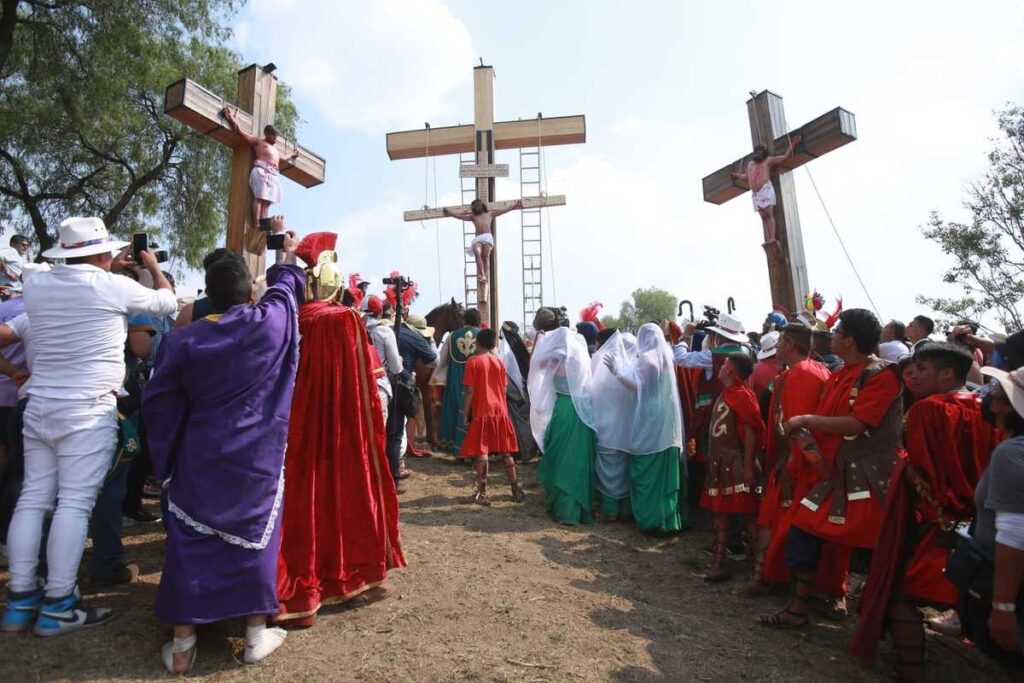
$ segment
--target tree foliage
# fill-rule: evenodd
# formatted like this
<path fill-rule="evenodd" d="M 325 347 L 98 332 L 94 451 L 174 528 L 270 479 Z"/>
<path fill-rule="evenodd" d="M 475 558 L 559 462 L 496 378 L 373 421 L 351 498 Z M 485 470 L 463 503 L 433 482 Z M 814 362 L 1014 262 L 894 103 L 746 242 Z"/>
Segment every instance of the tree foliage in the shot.
<path fill-rule="evenodd" d="M 602 323 L 625 332 L 636 332 L 640 326 L 649 322 L 659 322 L 667 319 L 675 321 L 677 312 L 677 299 L 670 293 L 656 287 L 636 289 L 631 296 L 631 300 L 626 300 L 621 303 L 618 317 L 607 315 L 602 318 Z"/>
<path fill-rule="evenodd" d="M 52 245 L 60 220 L 70 215 L 99 215 L 113 233 L 125 236 L 136 231 L 148 231 L 188 265 L 196 266 L 224 232 L 231 157 L 226 148 L 163 114 L 163 99 L 166 86 L 186 75 L 230 100 L 236 91 L 240 57 L 224 45 L 231 32 L 220 24 L 236 12 L 239 0 L 38 0 L 3 0 L 0 21 L 0 216 L 18 231 L 34 235 L 41 250 Z M 293 135 L 296 115 L 285 88 L 279 88 L 277 126 Z"/>
<path fill-rule="evenodd" d="M 989 169 L 970 189 L 964 205 L 971 215 L 969 222 L 946 221 L 936 212 L 932 212 L 928 225 L 922 229 L 925 236 L 939 244 L 943 252 L 953 257 L 954 265 L 944 273 L 944 282 L 961 285 L 963 296 L 956 298 L 918 297 L 918 302 L 928 305 L 950 320 L 981 319 L 987 315 L 995 315 L 1008 332 L 1024 329 L 1021 306 L 1024 295 L 1024 107 L 1009 107 L 997 116 L 1002 137 L 994 141 L 994 148 L 988 155 Z"/>

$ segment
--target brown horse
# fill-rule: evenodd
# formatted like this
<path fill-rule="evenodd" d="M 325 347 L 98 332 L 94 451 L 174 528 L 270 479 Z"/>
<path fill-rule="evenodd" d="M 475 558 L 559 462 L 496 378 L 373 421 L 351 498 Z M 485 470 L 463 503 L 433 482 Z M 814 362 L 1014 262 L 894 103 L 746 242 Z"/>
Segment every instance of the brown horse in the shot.
<path fill-rule="evenodd" d="M 438 409 L 440 404 L 435 393 L 436 387 L 428 385 L 433 371 L 417 363 L 415 370 L 416 382 L 423 400 L 423 411 L 426 424 L 427 437 L 429 445 L 437 447 L 437 425 L 439 421 Z M 446 334 L 462 327 L 464 323 L 464 307 L 452 298 L 450 302 L 439 306 L 430 311 L 426 316 L 427 324 L 435 329 L 434 340 L 439 349 Z"/>

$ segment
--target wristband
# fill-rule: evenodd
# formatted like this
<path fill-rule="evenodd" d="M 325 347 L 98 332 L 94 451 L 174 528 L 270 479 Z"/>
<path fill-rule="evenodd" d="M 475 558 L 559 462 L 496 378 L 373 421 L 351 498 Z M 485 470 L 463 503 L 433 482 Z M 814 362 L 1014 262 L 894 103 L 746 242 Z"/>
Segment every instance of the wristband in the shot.
<path fill-rule="evenodd" d="M 1001 612 L 1012 613 L 1016 613 L 1016 604 L 1012 602 L 999 602 L 993 601 L 992 606 L 993 610 Z"/>

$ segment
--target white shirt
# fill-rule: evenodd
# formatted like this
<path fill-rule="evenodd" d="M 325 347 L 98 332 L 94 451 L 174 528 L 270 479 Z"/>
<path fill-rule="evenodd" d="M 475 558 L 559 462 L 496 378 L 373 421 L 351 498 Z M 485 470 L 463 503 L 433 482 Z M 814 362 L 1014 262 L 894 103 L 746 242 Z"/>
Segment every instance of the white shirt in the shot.
<path fill-rule="evenodd" d="M 169 315 L 176 310 L 176 300 L 172 290 L 151 290 L 126 277 L 112 274 L 89 264 L 56 265 L 52 271 L 36 274 L 24 286 L 26 310 L 31 326 L 33 354 L 33 373 L 26 385 L 28 396 L 65 399 L 92 399 L 119 390 L 125 375 L 124 350 L 127 338 L 127 315 L 142 314 L 157 317 Z"/>
<path fill-rule="evenodd" d="M 30 340 L 30 325 L 27 314 L 23 313 L 5 323 L 21 341 L 25 355 L 25 368 L 30 374 L 33 370 L 35 357 L 34 348 Z M 27 382 L 18 388 L 17 395 L 19 400 L 27 396 Z"/>
<path fill-rule="evenodd" d="M 7 285 L 17 290 L 21 289 L 21 276 L 23 268 L 24 260 L 23 256 L 13 247 L 0 248 L 0 259 L 4 262 L 6 269 L 16 275 L 15 281 L 8 278 L 4 270 L 0 267 L 0 285 Z"/>

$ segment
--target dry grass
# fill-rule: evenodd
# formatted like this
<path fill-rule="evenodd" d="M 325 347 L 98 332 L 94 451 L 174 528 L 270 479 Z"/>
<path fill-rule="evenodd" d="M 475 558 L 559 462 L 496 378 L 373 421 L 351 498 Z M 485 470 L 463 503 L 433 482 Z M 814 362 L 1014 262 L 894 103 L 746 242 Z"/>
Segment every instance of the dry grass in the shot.
<path fill-rule="evenodd" d="M 530 495 L 525 505 L 512 504 L 501 471 L 491 476 L 492 509 L 460 503 L 470 491 L 469 471 L 439 459 L 409 463 L 417 471 L 402 502 L 402 534 L 409 568 L 392 574 L 397 597 L 362 609 L 327 611 L 312 630 L 291 633 L 283 648 L 262 665 L 246 668 L 234 659 L 242 626 L 229 624 L 201 631 L 194 679 L 214 681 L 574 681 L 889 681 L 893 659 L 885 654 L 875 667 L 865 668 L 844 653 L 851 626 L 821 621 L 802 631 L 775 632 L 755 624 L 754 617 L 783 607 L 782 596 L 746 601 L 734 595 L 740 580 L 708 587 L 695 575 L 708 561 L 700 549 L 710 538 L 706 531 L 690 531 L 670 540 L 645 537 L 623 524 L 576 527 L 558 526 L 546 515 L 532 466 L 521 467 Z M 112 624 L 52 641 L 19 634 L 0 637 L 0 682 L 165 679 L 157 653 L 169 630 L 156 621 L 152 608 L 162 556 L 162 533 L 129 530 L 130 558 L 143 564 L 142 581 L 119 591 L 91 597 L 96 604 L 116 607 L 119 616 Z M 995 668 L 960 644 L 929 638 L 931 681 L 1001 680 Z M 749 569 L 737 566 L 738 577 Z"/>

